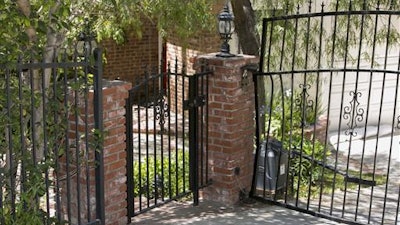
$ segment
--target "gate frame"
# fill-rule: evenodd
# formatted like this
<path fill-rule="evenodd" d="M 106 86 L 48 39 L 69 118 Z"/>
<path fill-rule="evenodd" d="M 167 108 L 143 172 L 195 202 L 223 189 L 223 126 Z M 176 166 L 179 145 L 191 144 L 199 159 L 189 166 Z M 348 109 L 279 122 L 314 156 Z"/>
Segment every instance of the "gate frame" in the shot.
<path fill-rule="evenodd" d="M 171 67 L 169 63 L 167 72 L 149 76 L 150 72 L 146 74 L 145 79 L 140 83 L 129 90 L 129 95 L 126 101 L 126 145 L 127 164 L 126 168 L 127 174 L 127 201 L 128 221 L 130 224 L 133 217 L 152 209 L 158 207 L 185 196 L 189 194 L 193 194 L 193 205 L 198 206 L 200 196 L 199 191 L 210 184 L 208 180 L 208 145 L 206 144 L 208 139 L 208 102 L 207 91 L 209 78 L 213 73 L 205 68 L 207 67 L 202 68 L 201 72 L 190 75 L 185 74 L 185 66 L 182 66 L 182 73 L 178 73 L 178 61 L 175 59 L 175 67 L 173 72 L 171 72 Z M 135 104 L 135 98 L 141 87 L 145 86 L 147 93 L 148 84 L 155 84 L 156 82 L 160 85 L 155 88 L 166 96 L 175 100 L 174 104 L 182 107 L 182 112 L 187 111 L 189 116 L 188 133 L 189 143 L 188 147 L 189 159 L 189 193 L 178 193 L 178 196 L 172 196 L 171 199 L 164 200 L 146 208 L 135 212 L 134 205 L 134 196 L 133 192 L 134 188 L 133 166 L 134 162 L 133 144 L 133 111 L 132 109 Z M 189 82 L 187 86 L 183 85 L 181 95 L 173 92 L 174 96 L 169 96 L 172 88 L 169 83 L 170 78 L 176 81 L 183 78 L 183 83 Z M 169 106 L 167 115 L 170 115 L 171 108 Z M 175 87 L 175 92 L 180 90 L 180 88 Z M 184 96 L 186 91 L 188 91 L 188 96 Z M 183 97 L 180 102 L 178 96 Z M 205 122 L 199 120 L 202 118 L 205 119 Z M 147 95 L 145 100 L 149 100 Z M 172 101 L 166 100 L 170 103 Z M 148 151 L 146 149 L 141 150 Z M 204 157 L 204 151 L 206 152 Z"/>
<path fill-rule="evenodd" d="M 260 107 L 258 95 L 259 87 L 258 77 L 266 76 L 279 75 L 303 73 L 305 74 L 310 73 L 317 73 L 330 72 L 331 74 L 334 72 L 365 72 L 391 74 L 396 74 L 399 78 L 400 71 L 389 70 L 385 69 L 349 69 L 345 67 L 344 69 L 307 69 L 303 70 L 273 71 L 264 72 L 267 43 L 267 23 L 277 21 L 297 20 L 303 18 L 308 18 L 308 19 L 317 17 L 322 18 L 330 16 L 338 17 L 339 16 L 369 15 L 382 16 L 389 16 L 390 19 L 393 16 L 400 16 L 400 11 L 388 10 L 379 10 L 379 8 L 375 10 L 344 11 L 328 12 L 320 11 L 322 12 L 311 13 L 311 1 L 310 4 L 309 12 L 304 14 L 277 16 L 263 19 L 263 23 L 261 47 L 261 54 L 258 71 L 253 73 L 253 78 L 255 91 L 256 117 L 256 151 L 255 162 L 253 170 L 253 176 L 252 189 L 250 195 L 254 198 L 262 201 L 271 203 L 291 209 L 310 214 L 314 216 L 320 217 L 340 222 L 343 222 L 351 224 L 362 224 L 357 221 L 357 210 L 355 214 L 356 218 L 354 221 L 343 217 L 341 218 L 311 210 L 302 208 L 297 205 L 293 205 L 286 202 L 286 196 L 283 203 L 276 200 L 276 196 L 272 199 L 268 199 L 256 195 L 257 164 L 260 152 L 261 143 L 260 128 Z M 396 117 L 396 108 L 394 113 L 395 117 L 392 125 L 396 126 L 396 119 L 399 121 L 400 116 Z M 397 81 L 396 99 L 397 99 L 398 83 Z M 384 219 L 385 211 L 383 211 L 382 220 Z M 363 181 L 359 181 L 359 185 L 361 185 Z M 398 222 L 398 216 L 394 219 Z M 398 66 L 400 66 L 400 62 L 399 60 Z M 384 59 L 387 59 L 387 54 Z M 270 139 L 268 136 L 266 140 Z M 395 107 L 396 107 L 396 103 L 394 103 Z M 397 127 L 399 127 L 398 122 Z M 281 160 L 279 156 L 279 161 Z"/>

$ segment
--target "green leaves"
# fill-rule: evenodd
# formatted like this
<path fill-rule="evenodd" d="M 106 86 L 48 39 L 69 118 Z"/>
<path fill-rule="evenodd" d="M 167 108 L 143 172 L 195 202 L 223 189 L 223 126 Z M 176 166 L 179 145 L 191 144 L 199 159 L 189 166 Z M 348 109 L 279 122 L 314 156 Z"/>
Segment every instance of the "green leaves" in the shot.
<path fill-rule="evenodd" d="M 105 0 L 97 1 L 83 0 L 49 1 L 27 0 L 31 12 L 29 16 L 22 14 L 18 4 L 10 0 L 0 0 L 0 7 L 0 38 L 2 42 L 0 49 L 0 63 L 6 63 L 12 59 L 16 60 L 20 52 L 33 48 L 40 53 L 46 47 L 54 47 L 54 43 L 49 39 L 51 35 L 61 38 L 66 35 L 66 42 L 60 44 L 56 43 L 57 47 L 73 43 L 76 39 L 77 34 L 83 29 L 85 17 L 89 19 L 93 29 L 98 35 L 99 40 L 111 38 L 118 43 L 124 42 L 127 36 L 131 34 L 141 37 L 143 29 L 143 21 L 148 21 L 159 29 L 162 34 L 166 35 L 171 34 L 183 39 L 193 36 L 200 30 L 213 28 L 214 18 L 211 12 L 212 5 L 215 1 L 199 0 L 184 1 L 178 0 Z M 28 28 L 35 32 L 35 39 L 30 38 L 25 34 Z"/>
<path fill-rule="evenodd" d="M 178 153 L 171 154 L 170 159 L 166 154 L 162 160 L 160 154 L 156 157 L 152 156 L 145 158 L 140 162 L 135 160 L 133 167 L 134 175 L 133 173 L 134 181 L 134 197 L 144 197 L 152 199 L 156 197 L 156 193 L 158 196 L 164 195 L 163 198 L 172 198 L 187 191 L 189 187 L 189 153 L 179 150 Z"/>

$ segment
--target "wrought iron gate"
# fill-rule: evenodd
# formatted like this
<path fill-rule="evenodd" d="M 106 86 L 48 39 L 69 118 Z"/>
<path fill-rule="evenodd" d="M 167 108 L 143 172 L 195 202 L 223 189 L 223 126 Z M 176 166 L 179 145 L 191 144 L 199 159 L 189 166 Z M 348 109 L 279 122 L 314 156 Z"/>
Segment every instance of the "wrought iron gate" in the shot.
<path fill-rule="evenodd" d="M 105 224 L 104 206 L 103 163 L 103 151 L 101 142 L 97 134 L 103 133 L 102 118 L 102 51 L 96 48 L 94 60 L 89 60 L 89 55 L 79 56 L 76 51 L 63 50 L 52 62 L 37 62 L 37 57 L 27 54 L 23 55 L 17 62 L 9 62 L 5 65 L 0 65 L 0 83 L 3 88 L 0 97 L 0 126 L 1 130 L 0 141 L 0 224 Z M 90 91 L 95 98 L 89 100 Z M 96 113 L 91 118 L 89 113 L 93 114 L 93 108 Z"/>
<path fill-rule="evenodd" d="M 126 117 L 127 133 L 127 156 L 128 216 L 132 217 L 153 208 L 193 193 L 193 201 L 196 206 L 199 200 L 199 189 L 207 184 L 208 178 L 208 168 L 207 164 L 208 154 L 208 135 L 207 131 L 208 121 L 208 97 L 207 93 L 208 83 L 208 77 L 211 73 L 207 71 L 188 76 L 184 73 L 184 68 L 179 68 L 177 60 L 172 70 L 170 64 L 167 72 L 157 74 L 148 72 L 142 82 L 131 89 L 126 104 L 127 113 Z"/>
<path fill-rule="evenodd" d="M 334 1 L 329 5 L 318 5 L 311 2 L 304 7 L 285 6 L 280 10 L 275 10 L 272 17 L 263 19 L 262 46 L 259 70 L 254 76 L 256 95 L 256 140 L 257 146 L 252 193 L 257 198 L 314 215 L 352 224 L 397 224 L 399 220 L 400 181 L 400 100 L 399 95 L 400 53 L 399 34 L 400 30 L 399 7 L 398 2 L 377 5 L 371 1 Z"/>

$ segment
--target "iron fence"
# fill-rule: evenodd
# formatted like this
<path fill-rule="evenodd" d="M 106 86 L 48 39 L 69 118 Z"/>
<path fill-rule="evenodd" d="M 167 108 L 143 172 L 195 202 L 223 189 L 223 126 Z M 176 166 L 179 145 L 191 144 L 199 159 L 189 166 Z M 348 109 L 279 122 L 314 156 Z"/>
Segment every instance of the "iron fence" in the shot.
<path fill-rule="evenodd" d="M 260 67 L 260 71 L 254 75 L 256 93 L 257 148 L 252 195 L 279 205 L 335 220 L 352 224 L 398 224 L 400 193 L 399 185 L 400 137 L 398 122 L 400 113 L 399 102 L 400 56 L 399 35 L 400 13 L 398 3 L 381 4 L 375 5 L 368 1 L 332 1 L 330 5 L 308 3 L 303 7 L 287 7 L 274 12 L 274 16 L 264 19 Z"/>
<path fill-rule="evenodd" d="M 178 68 L 178 62 L 174 61 L 174 66 L 168 65 L 168 69 L 164 74 L 148 70 L 143 81 L 129 91 L 129 97 L 126 102 L 127 147 L 127 156 L 128 212 L 129 216 L 134 216 L 171 201 L 193 194 L 194 205 L 198 204 L 199 194 L 199 188 L 208 184 L 208 147 L 207 143 L 208 139 L 207 127 L 208 123 L 207 88 L 209 72 L 200 73 L 189 76 L 185 74 L 185 68 Z"/>
<path fill-rule="evenodd" d="M 64 223 L 73 224 L 104 224 L 104 199 L 101 181 L 102 167 L 101 161 L 102 147 L 99 135 L 102 131 L 101 96 L 101 77 L 102 71 L 101 50 L 96 50 L 96 61 L 63 51 L 53 62 L 47 63 L 39 62 L 30 57 L 0 66 L 0 83 L 1 87 L 0 100 L 0 162 L 0 224 L 60 224 Z M 93 107 L 97 113 L 94 119 L 89 118 L 89 112 L 93 112 Z M 96 178 L 92 176 L 96 172 Z"/>

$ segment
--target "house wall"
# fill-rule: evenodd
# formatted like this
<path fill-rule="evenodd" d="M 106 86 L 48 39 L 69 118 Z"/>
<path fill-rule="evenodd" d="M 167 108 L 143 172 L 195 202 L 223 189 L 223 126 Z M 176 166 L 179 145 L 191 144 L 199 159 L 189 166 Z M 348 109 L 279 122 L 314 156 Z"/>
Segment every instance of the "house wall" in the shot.
<path fill-rule="evenodd" d="M 144 78 L 146 68 L 153 68 L 159 66 L 159 34 L 155 24 L 144 18 L 143 23 L 142 37 L 138 38 L 135 34 L 130 34 L 125 43 L 119 44 L 112 40 L 108 40 L 102 41 L 101 45 L 105 50 L 106 62 L 104 68 L 104 77 L 111 80 L 118 79 L 131 82 L 134 84 Z"/>
<path fill-rule="evenodd" d="M 221 43 L 222 43 L 216 27 L 209 30 L 199 31 L 196 36 L 187 40 L 183 40 L 171 33 L 166 39 L 166 52 L 167 50 L 166 58 L 167 62 L 170 62 L 172 66 L 175 66 L 174 62 L 176 58 L 179 63 L 178 67 L 181 68 L 182 64 L 186 64 L 187 73 L 189 74 L 194 73 L 193 66 L 196 57 L 202 54 L 215 52 L 219 51 Z M 218 0 L 215 4 L 211 10 L 215 15 L 215 24 L 217 24 L 217 16 L 223 8 L 226 2 L 225 0 Z"/>
<path fill-rule="evenodd" d="M 191 39 L 183 40 L 172 34 L 165 38 L 161 38 L 158 32 L 156 25 L 147 19 L 143 18 L 143 33 L 141 38 L 137 38 L 135 34 L 131 34 L 123 44 L 118 44 L 112 40 L 105 40 L 101 42 L 101 46 L 105 49 L 105 54 L 106 62 L 104 68 L 104 77 L 111 80 L 118 79 L 131 82 L 134 84 L 143 79 L 147 67 L 153 69 L 165 66 L 161 64 L 161 60 L 165 60 L 167 64 L 169 63 L 171 67 L 175 67 L 175 60 L 179 61 L 178 67 L 179 71 L 184 63 L 188 74 L 193 73 L 193 62 L 197 56 L 205 53 L 218 52 L 220 48 L 221 42 L 219 35 L 216 28 L 208 30 L 199 31 L 197 35 Z M 211 11 L 217 16 L 223 8 L 226 2 L 225 0 L 217 0 Z M 232 41 L 231 48 L 233 52 L 237 52 L 237 41 Z M 214 22 L 217 23 L 217 17 Z"/>
<path fill-rule="evenodd" d="M 323 74 L 324 77 L 330 77 L 332 80 L 332 86 L 330 90 L 330 79 L 324 79 L 321 90 L 323 91 L 324 107 L 330 114 L 329 119 L 331 131 L 344 130 L 348 128 L 350 123 L 357 124 L 358 129 L 364 126 L 388 125 L 393 126 L 393 118 L 400 113 L 398 109 L 400 97 L 399 93 L 397 93 L 399 74 L 387 72 L 337 72 L 330 74 Z M 337 58 L 334 64 L 334 68 L 346 68 L 370 70 L 372 68 L 376 70 L 398 71 L 399 67 L 399 58 L 400 44 L 394 44 L 388 47 L 386 43 L 386 38 L 383 38 L 383 43 L 378 43 L 374 46 L 366 41 L 367 35 L 374 35 L 363 33 L 361 47 L 361 57 L 358 56 L 359 47 L 359 43 L 348 50 L 348 55 L 350 55 L 355 59 L 346 61 L 342 58 Z M 350 113 L 358 113 L 363 117 L 356 117 L 357 120 L 351 121 L 344 116 L 346 108 L 359 110 Z M 388 16 L 379 16 L 378 30 L 386 31 Z M 400 22 L 398 18 L 392 17 L 392 28 L 400 32 L 399 26 Z M 371 58 L 374 54 L 373 63 L 364 55 L 368 54 Z M 355 90 L 358 94 L 356 101 L 353 100 Z M 359 35 L 362 29 L 358 29 L 355 33 Z M 331 101 L 328 107 L 329 97 Z"/>

